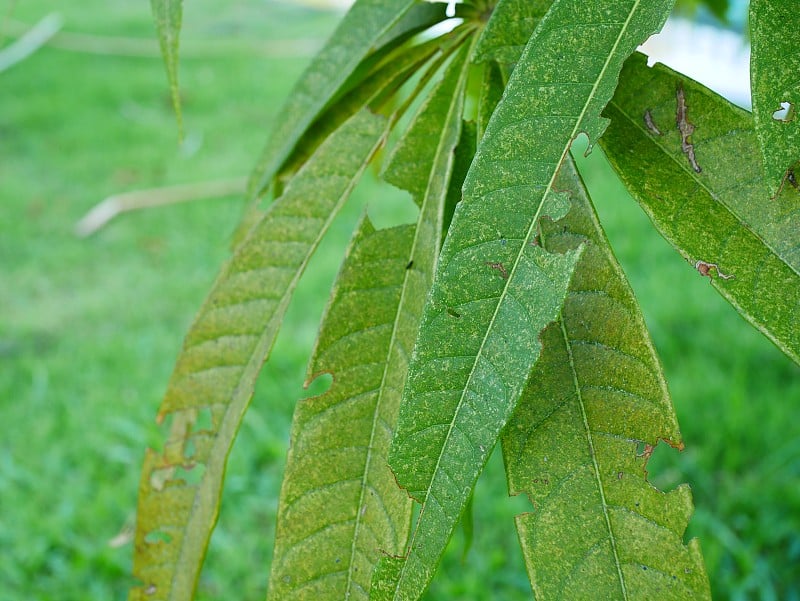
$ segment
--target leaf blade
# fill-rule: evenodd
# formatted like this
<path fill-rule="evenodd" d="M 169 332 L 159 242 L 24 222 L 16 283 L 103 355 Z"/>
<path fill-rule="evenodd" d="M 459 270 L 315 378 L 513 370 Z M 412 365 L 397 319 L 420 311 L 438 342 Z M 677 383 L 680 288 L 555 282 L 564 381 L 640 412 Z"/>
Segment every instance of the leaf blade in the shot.
<path fill-rule="evenodd" d="M 179 130 L 182 134 L 182 115 L 178 73 L 179 69 L 179 41 L 183 10 L 183 0 L 151 0 L 151 8 L 159 38 L 159 42 L 167 73 L 172 102 L 178 124 Z"/>
<path fill-rule="evenodd" d="M 688 488 L 682 487 L 664 495 L 645 481 L 646 456 L 661 439 L 682 446 L 678 426 L 660 366 L 635 299 L 610 248 L 573 163 L 568 160 L 560 173 L 560 187 L 570 191 L 573 209 L 558 225 L 543 223 L 541 239 L 543 246 L 558 252 L 583 244 L 587 245 L 575 271 L 560 319 L 543 332 L 544 347 L 527 387 L 503 435 L 502 442 L 510 494 L 527 493 L 536 512 L 517 516 L 517 528 L 536 599 L 622 598 L 710 598 L 707 579 L 697 545 L 684 546 L 682 540 L 692 507 Z M 637 454 L 637 444 L 645 445 L 645 452 Z"/>
<path fill-rule="evenodd" d="M 397 487 L 385 461 L 397 408 L 382 394 L 386 365 L 377 358 L 389 356 L 414 234 L 413 225 L 376 231 L 366 218 L 356 233 L 336 283 L 321 329 L 309 368 L 309 380 L 324 372 L 334 377 L 332 387 L 321 396 L 299 401 L 293 418 L 291 442 L 279 504 L 276 539 L 268 596 L 268 600 L 327 599 L 368 599 L 370 573 L 379 556 L 379 547 L 397 553 L 404 546 L 410 524 L 410 500 Z"/>
<path fill-rule="evenodd" d="M 476 62 L 481 62 L 493 60 L 503 63 L 517 63 L 533 31 L 549 9 L 553 0 L 500 0 L 494 8 L 491 16 L 478 42 L 476 49 Z"/>
<path fill-rule="evenodd" d="M 415 5 L 415 0 L 357 0 L 351 8 L 324 47 L 312 62 L 295 85 L 289 98 L 280 111 L 277 123 L 253 172 L 249 188 L 253 197 L 259 196 L 269 185 L 271 179 L 287 158 L 306 129 L 374 47 L 403 17 Z"/>
<path fill-rule="evenodd" d="M 190 329 L 165 394 L 158 419 L 173 419 L 163 453 L 147 452 L 140 482 L 135 539 L 134 574 L 143 584 L 130 590 L 129 599 L 191 600 L 205 552 L 216 518 L 227 456 L 242 417 L 252 395 L 258 373 L 271 348 L 292 293 L 302 271 L 369 160 L 387 136 L 387 121 L 366 111 L 357 114 L 321 147 L 315 157 L 300 171 L 284 195 L 272 205 L 225 266 Z M 207 412 L 211 426 L 194 430 L 198 412 Z M 201 469 L 197 482 L 186 481 L 179 472 Z M 164 534 L 166 540 L 154 540 L 154 535 Z"/>
<path fill-rule="evenodd" d="M 800 194 L 788 185 L 777 198 L 771 198 L 766 186 L 751 117 L 710 90 L 660 65 L 648 69 L 643 55 L 635 55 L 625 67 L 617 94 L 606 110 L 613 123 L 601 143 L 610 162 L 659 231 L 702 275 L 708 275 L 713 286 L 750 322 L 796 362 L 800 362 L 800 227 Z M 683 95 L 687 118 L 693 121 L 692 141 L 701 173 L 693 169 L 683 151 L 680 131 L 663 126 L 675 117 L 678 95 Z M 656 134 L 643 119 L 646 113 L 662 135 Z M 638 167 L 630 160 L 636 154 Z"/>
<path fill-rule="evenodd" d="M 595 14 L 599 7 L 571 0 L 557 0 L 532 36 L 489 123 L 464 186 L 464 199 L 457 207 L 442 253 L 414 352 L 389 462 L 399 481 L 423 506 L 407 557 L 384 559 L 376 573 L 378 599 L 417 599 L 426 588 L 472 488 L 516 402 L 539 351 L 538 333 L 558 315 L 579 251 L 557 256 L 531 244 L 541 217 L 561 218 L 568 208 L 553 187 L 555 176 L 575 136 L 584 129 L 593 141 L 605 127 L 599 113 L 611 95 L 622 62 L 646 36 L 661 27 L 673 2 L 615 2 L 612 14 Z M 556 59 L 568 49 L 580 56 L 584 44 L 587 60 L 564 63 Z M 567 109 L 563 108 L 564 88 L 574 89 L 581 78 L 589 81 L 574 93 Z M 598 47 L 607 52 L 594 64 Z"/>
<path fill-rule="evenodd" d="M 776 196 L 786 184 L 797 186 L 786 179 L 794 176 L 795 167 L 800 171 L 800 121 L 796 116 L 800 108 L 800 79 L 796 76 L 800 69 L 800 57 L 795 40 L 797 8 L 796 3 L 783 0 L 751 0 L 749 18 L 752 49 L 750 62 L 753 112 L 769 192 Z M 787 110 L 785 115 L 774 117 L 783 107 Z"/>

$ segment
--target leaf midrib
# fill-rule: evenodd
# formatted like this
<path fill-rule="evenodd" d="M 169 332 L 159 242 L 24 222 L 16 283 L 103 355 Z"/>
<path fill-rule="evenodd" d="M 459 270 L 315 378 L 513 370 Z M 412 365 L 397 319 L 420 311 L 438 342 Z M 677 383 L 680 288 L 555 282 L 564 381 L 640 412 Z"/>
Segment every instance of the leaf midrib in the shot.
<path fill-rule="evenodd" d="M 615 55 L 618 47 L 628 28 L 631 20 L 638 9 L 642 0 L 636 0 L 615 41 L 600 71 L 584 104 L 562 153 L 558 166 L 554 169 L 549 182 L 543 192 L 538 206 L 513 265 L 508 277 L 499 296 L 498 301 L 478 350 L 449 426 L 425 493 L 425 504 L 428 498 L 445 454 L 444 450 L 447 446 L 466 397 L 466 393 L 475 374 L 476 368 L 499 312 L 500 308 L 517 271 L 520 261 L 540 218 L 547 194 L 551 191 L 560 167 L 568 152 L 600 84 L 603 80 L 610 62 Z M 393 598 L 397 596 L 408 562 L 404 561 L 397 579 Z M 537 27 L 537 31 L 547 23 L 548 19 L 546 14 Z M 422 512 L 417 527 L 422 523 Z M 490 121 L 496 118 L 497 110 Z M 415 540 L 418 529 L 414 534 Z"/>

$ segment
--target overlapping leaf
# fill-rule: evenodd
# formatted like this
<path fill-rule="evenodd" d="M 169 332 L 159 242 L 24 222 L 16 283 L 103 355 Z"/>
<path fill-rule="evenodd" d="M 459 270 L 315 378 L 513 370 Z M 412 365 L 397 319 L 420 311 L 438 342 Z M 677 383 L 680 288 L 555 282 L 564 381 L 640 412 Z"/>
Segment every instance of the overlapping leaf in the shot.
<path fill-rule="evenodd" d="M 391 31 L 402 39 L 410 27 L 412 31 L 420 25 L 415 18 L 406 24 L 401 20 L 415 4 L 417 0 L 357 0 L 342 21 L 325 46 L 315 58 L 295 85 L 286 103 L 279 114 L 273 131 L 261 158 L 251 177 L 250 189 L 253 196 L 257 196 L 269 186 L 269 182 L 287 158 L 304 132 L 331 99 L 335 97 L 366 56 L 382 44 L 391 42 L 391 36 L 386 35 Z M 392 31 L 399 23 L 403 25 L 400 31 Z"/>
<path fill-rule="evenodd" d="M 499 0 L 495 7 L 476 47 L 476 58 L 478 62 L 493 60 L 503 63 L 515 63 L 521 55 L 534 29 L 547 12 L 554 0 Z"/>
<path fill-rule="evenodd" d="M 151 7 L 158 33 L 161 51 L 163 56 L 168 77 L 174 109 L 180 126 L 182 119 L 178 74 L 179 39 L 182 19 L 183 0 L 151 0 Z"/>
<path fill-rule="evenodd" d="M 469 47 L 457 55 L 395 148 L 383 177 L 411 192 L 421 209 L 416 227 L 374 232 L 366 222 L 339 277 L 334 297 L 324 321 L 313 360 L 312 373 L 329 372 L 335 377 L 331 390 L 321 397 L 300 402 L 294 417 L 290 454 L 281 497 L 269 599 L 368 599 L 372 569 L 380 550 L 398 554 L 404 547 L 411 518 L 409 497 L 397 487 L 385 461 L 396 419 L 410 350 L 416 335 L 423 303 L 431 283 L 441 238 L 443 209 L 453 163 L 453 152 L 459 138 Z"/>
<path fill-rule="evenodd" d="M 579 251 L 553 255 L 533 243 L 541 217 L 562 218 L 569 204 L 554 191 L 555 175 L 574 138 L 584 130 L 593 142 L 606 126 L 598 114 L 612 94 L 623 60 L 649 35 L 661 27 L 673 3 L 669 1 L 617 0 L 602 4 L 557 0 L 535 31 L 511 77 L 504 97 L 491 119 L 465 183 L 464 199 L 457 207 L 443 250 L 411 363 L 390 463 L 402 487 L 424 504 L 406 558 L 381 561 L 373 584 L 379 599 L 417 599 L 426 588 L 470 492 L 514 406 L 540 350 L 539 332 L 558 315 Z"/>
<path fill-rule="evenodd" d="M 273 343 L 295 285 L 320 240 L 357 181 L 366 164 L 387 136 L 387 121 L 364 110 L 347 122 L 322 146 L 253 229 L 223 269 L 188 334 L 160 410 L 159 420 L 171 419 L 170 433 L 162 453 L 147 452 L 140 485 L 135 540 L 134 575 L 143 583 L 130 591 L 130 600 L 191 600 L 212 528 L 216 520 L 226 459 L 244 412 L 251 397 L 258 372 Z M 209 416 L 210 426 L 195 427 L 199 411 Z"/>
<path fill-rule="evenodd" d="M 646 482 L 645 465 L 659 439 L 681 447 L 679 431 L 662 372 L 638 306 L 606 239 L 571 160 L 561 167 L 557 187 L 571 192 L 572 210 L 560 223 L 542 222 L 540 243 L 551 252 L 562 252 L 586 245 L 572 279 L 560 319 L 544 331 L 542 355 L 534 368 L 528 385 L 502 437 L 510 494 L 527 493 L 535 510 L 517 517 L 517 527 L 536 600 L 565 599 L 710 599 L 707 577 L 696 540 L 685 546 L 682 539 L 692 510 L 690 491 L 684 485 L 665 495 Z"/>
<path fill-rule="evenodd" d="M 800 119 L 796 116 L 800 108 L 800 47 L 797 42 L 797 31 L 798 5 L 796 0 L 751 0 L 749 20 L 752 46 L 751 59 L 751 78 L 753 113 L 763 159 L 767 188 L 773 196 L 783 186 L 789 185 L 797 188 L 800 175 Z"/>
<path fill-rule="evenodd" d="M 411 519 L 410 499 L 397 487 L 385 460 L 396 417 L 399 394 L 383 394 L 399 382 L 386 382 L 387 358 L 396 335 L 396 325 L 415 229 L 412 225 L 376 231 L 366 219 L 358 230 L 339 276 L 320 331 L 309 371 L 309 380 L 325 372 L 334 376 L 331 388 L 323 395 L 298 402 L 291 431 L 291 443 L 280 500 L 268 599 L 278 601 L 368 599 L 370 576 L 381 549 L 397 554 L 405 546 Z M 398 371 L 402 382 L 405 360 Z"/>
<path fill-rule="evenodd" d="M 700 272 L 743 316 L 778 345 L 789 356 L 800 363 L 800 193 L 791 186 L 785 186 L 781 194 L 773 199 L 765 182 L 752 117 L 708 89 L 658 64 L 649 70 L 643 56 L 637 55 L 626 64 L 616 95 L 605 112 L 613 122 L 601 142 L 613 166 L 664 237 Z M 683 134 L 675 122 L 684 121 Z"/>

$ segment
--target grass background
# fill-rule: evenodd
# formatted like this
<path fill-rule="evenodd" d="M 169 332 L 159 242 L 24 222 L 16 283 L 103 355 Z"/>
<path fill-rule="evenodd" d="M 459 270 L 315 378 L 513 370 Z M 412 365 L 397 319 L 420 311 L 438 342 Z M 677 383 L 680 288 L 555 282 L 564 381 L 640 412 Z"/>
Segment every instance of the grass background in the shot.
<path fill-rule="evenodd" d="M 17 4 L 13 18 L 31 24 L 57 7 L 69 32 L 142 39 L 151 57 L 105 55 L 48 47 L 0 75 L 0 422 L 4 429 L 0 444 L 0 597 L 5 600 L 123 600 L 130 584 L 131 536 L 143 449 L 159 440 L 154 417 L 186 329 L 225 257 L 243 206 L 238 197 L 147 210 L 123 216 L 92 237 L 80 240 L 71 231 L 75 222 L 101 198 L 119 191 L 245 175 L 260 151 L 277 110 L 312 50 L 336 24 L 336 15 L 267 0 L 197 0 L 187 4 L 181 72 L 187 141 L 179 145 L 147 1 L 91 0 L 73 4 L 30 0 Z M 685 480 L 692 485 L 697 511 L 689 532 L 701 539 L 716 599 L 800 600 L 800 369 L 743 321 L 705 281 L 660 239 L 596 151 L 580 163 L 613 245 L 639 299 L 665 367 L 687 447 L 681 455 L 660 444 L 650 464 L 651 480 L 666 490 Z M 408 198 L 367 178 L 335 225 L 299 288 L 271 360 L 264 371 L 230 459 L 221 514 L 201 580 L 199 599 L 264 599 L 274 530 L 274 520 L 293 404 L 302 394 L 305 364 L 323 306 L 350 230 L 366 204 L 377 222 L 388 224 L 407 211 Z M 511 516 L 526 507 L 522 499 L 507 499 L 500 461 L 494 457 L 475 493 L 475 540 L 464 561 L 464 532 L 458 531 L 427 598 L 475 600 L 531 598 L 519 553 Z M 202 40 L 226 40 L 225 47 L 204 46 Z"/>

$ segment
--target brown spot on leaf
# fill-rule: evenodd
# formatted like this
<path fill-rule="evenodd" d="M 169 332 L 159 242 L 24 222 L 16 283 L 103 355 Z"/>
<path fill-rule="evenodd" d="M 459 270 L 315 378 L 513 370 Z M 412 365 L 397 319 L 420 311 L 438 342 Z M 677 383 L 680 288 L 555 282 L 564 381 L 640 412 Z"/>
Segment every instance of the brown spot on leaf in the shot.
<path fill-rule="evenodd" d="M 676 94 L 677 103 L 676 120 L 676 124 L 681 136 L 681 147 L 683 152 L 686 156 L 692 168 L 697 173 L 703 171 L 697 162 L 693 145 L 691 141 L 691 136 L 695 130 L 695 126 L 689 122 L 687 117 L 688 107 L 685 101 L 685 94 L 682 84 L 679 84 Z"/>
<path fill-rule="evenodd" d="M 726 280 L 734 278 L 735 276 L 731 274 L 726 274 L 720 271 L 718 265 L 714 263 L 710 263 L 702 260 L 697 260 L 694 266 L 697 271 L 704 277 L 709 277 L 709 281 L 713 279 L 712 270 L 716 271 L 718 277 Z"/>
<path fill-rule="evenodd" d="M 486 262 L 485 264 L 491 268 L 498 271 L 500 275 L 503 279 L 508 279 L 509 275 L 504 265 L 500 262 Z"/>
<path fill-rule="evenodd" d="M 663 135 L 662 133 L 655 123 L 652 116 L 650 109 L 647 109 L 644 114 L 643 118 L 646 125 L 649 130 L 655 135 L 659 136 Z"/>

